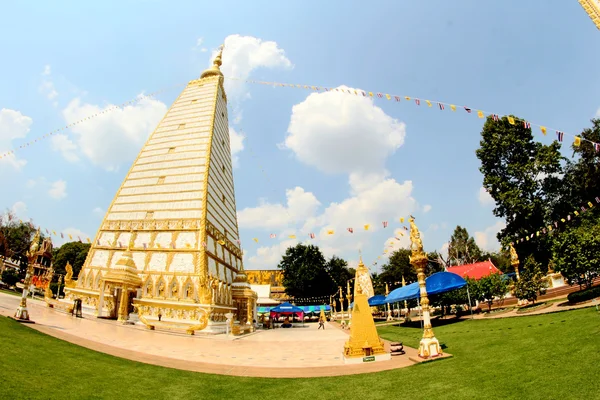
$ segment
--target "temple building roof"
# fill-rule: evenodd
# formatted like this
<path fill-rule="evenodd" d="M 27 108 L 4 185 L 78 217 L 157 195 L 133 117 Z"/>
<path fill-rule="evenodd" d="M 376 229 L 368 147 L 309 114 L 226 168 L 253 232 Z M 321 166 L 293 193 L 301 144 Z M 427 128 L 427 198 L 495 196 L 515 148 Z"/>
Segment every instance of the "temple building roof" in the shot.
<path fill-rule="evenodd" d="M 498 274 L 502 274 L 502 272 L 493 264 L 491 260 L 486 261 L 458 266 L 455 266 L 447 268 L 447 272 L 454 273 L 464 278 L 468 277 L 477 280 L 495 273 Z"/>

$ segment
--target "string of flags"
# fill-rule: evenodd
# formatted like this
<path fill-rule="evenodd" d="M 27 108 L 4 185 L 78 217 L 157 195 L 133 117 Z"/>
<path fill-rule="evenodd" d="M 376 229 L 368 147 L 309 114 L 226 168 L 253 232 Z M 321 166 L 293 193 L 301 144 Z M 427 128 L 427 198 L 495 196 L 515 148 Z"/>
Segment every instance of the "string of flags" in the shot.
<path fill-rule="evenodd" d="M 73 122 L 62 127 L 49 132 L 37 138 L 23 144 L 16 148 L 5 151 L 0 155 L 0 159 L 13 155 L 17 151 L 26 148 L 42 140 L 50 137 L 54 134 L 67 130 L 74 126 L 89 120 L 111 112 L 124 107 L 135 104 L 145 99 L 154 97 L 164 92 L 183 85 L 184 84 L 176 84 L 145 95 L 140 95 L 133 99 L 118 105 L 111 106 L 97 113 L 88 116 Z"/>
<path fill-rule="evenodd" d="M 584 204 L 580 206 L 579 210 L 575 210 L 571 213 L 564 217 L 538 230 L 534 233 L 528 234 L 523 237 L 518 237 L 509 244 L 513 245 L 516 243 L 521 243 L 527 241 L 533 240 L 534 237 L 538 237 L 544 235 L 550 234 L 554 231 L 559 228 L 559 224 L 565 224 L 572 221 L 577 217 L 593 208 L 595 206 L 592 201 L 589 201 Z M 595 197 L 594 201 L 597 205 L 600 204 L 600 197 Z"/>
<path fill-rule="evenodd" d="M 429 108 L 435 108 L 441 111 L 449 110 L 455 112 L 462 110 L 469 114 L 477 115 L 477 117 L 482 119 L 488 117 L 497 122 L 504 120 L 504 118 L 512 125 L 521 125 L 527 129 L 532 129 L 533 126 L 538 128 L 544 136 L 549 132 L 555 131 L 556 138 L 559 142 L 563 142 L 565 135 L 572 137 L 574 146 L 579 146 L 584 142 L 589 142 L 593 147 L 596 152 L 600 152 L 600 144 L 576 135 L 570 134 L 560 130 L 551 129 L 544 125 L 533 123 L 527 120 L 517 118 L 510 116 L 477 109 L 470 107 L 438 101 L 419 98 L 411 96 L 403 96 L 386 93 L 376 92 L 345 88 L 338 88 L 299 84 L 292 84 L 276 82 L 250 80 L 232 77 L 227 78 L 229 79 L 243 81 L 247 83 L 264 85 L 278 87 L 286 87 L 309 90 L 317 92 L 337 92 L 345 94 L 395 102 L 414 102 L 415 105 L 419 106 L 423 103 Z"/>
<path fill-rule="evenodd" d="M 348 227 L 344 229 L 341 229 L 341 232 L 348 234 L 353 234 L 359 231 L 372 231 L 373 225 L 371 224 L 365 224 L 360 228 Z M 298 239 L 299 235 L 295 234 L 295 233 L 287 235 L 278 235 L 274 233 L 269 233 L 269 239 L 277 239 L 278 237 L 282 239 Z M 339 235 L 340 230 L 336 229 L 325 229 L 326 236 L 331 236 L 336 234 L 337 231 Z M 317 239 L 317 234 L 313 232 L 307 233 L 308 239 Z M 389 221 L 382 221 L 382 227 L 386 229 L 389 225 Z M 399 220 L 401 224 L 405 222 L 409 218 L 401 217 Z M 258 237 L 254 237 L 252 240 L 256 243 L 259 243 L 260 241 Z M 395 233 L 400 236 L 404 236 L 404 234 L 401 230 Z M 409 230 L 407 226 L 402 226 L 402 228 L 405 232 Z M 400 238 L 398 237 L 395 239 L 400 240 Z"/>

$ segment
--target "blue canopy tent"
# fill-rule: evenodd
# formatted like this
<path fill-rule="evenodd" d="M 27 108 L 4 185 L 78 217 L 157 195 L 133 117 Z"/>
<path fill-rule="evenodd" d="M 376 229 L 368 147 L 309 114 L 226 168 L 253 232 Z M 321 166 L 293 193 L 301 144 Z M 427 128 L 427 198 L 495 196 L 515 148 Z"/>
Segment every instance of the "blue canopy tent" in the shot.
<path fill-rule="evenodd" d="M 448 272 L 438 272 L 426 278 L 426 287 L 428 295 L 433 295 L 459 289 L 468 284 L 463 278 L 456 274 Z M 417 299 L 420 295 L 420 291 L 418 282 L 414 282 L 409 285 L 395 289 L 386 297 L 383 304 L 399 302 L 405 300 Z"/>
<path fill-rule="evenodd" d="M 273 321 L 274 316 L 278 318 L 281 315 L 286 315 L 299 316 L 304 324 L 304 311 L 301 307 L 295 306 L 287 302 L 285 302 L 275 307 L 270 310 L 270 316 Z"/>
<path fill-rule="evenodd" d="M 325 310 L 323 311 L 328 312 L 332 309 L 329 305 L 312 305 L 308 306 L 297 306 L 295 307 L 301 308 L 304 312 L 305 313 L 309 313 L 311 312 L 316 313 L 320 313 L 321 310 Z M 268 313 L 273 309 L 276 307 L 258 307 L 256 311 L 260 314 Z"/>
<path fill-rule="evenodd" d="M 368 302 L 369 306 L 375 306 L 382 305 L 386 304 L 386 300 L 385 302 L 386 296 L 384 295 L 376 295 L 368 299 Z M 353 303 L 354 305 L 353 301 L 350 305 L 350 308 L 353 308 Z"/>

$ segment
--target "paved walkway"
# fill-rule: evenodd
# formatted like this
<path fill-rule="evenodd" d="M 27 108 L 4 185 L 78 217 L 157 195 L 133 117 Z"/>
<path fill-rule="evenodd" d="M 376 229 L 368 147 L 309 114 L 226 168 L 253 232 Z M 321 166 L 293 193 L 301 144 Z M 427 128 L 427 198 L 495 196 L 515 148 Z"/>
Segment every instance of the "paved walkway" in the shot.
<path fill-rule="evenodd" d="M 48 308 L 43 301 L 27 300 L 31 319 L 37 323 L 25 325 L 60 339 L 91 349 L 116 356 L 146 363 L 193 371 L 241 376 L 270 377 L 306 377 L 333 376 L 382 371 L 414 365 L 417 358 L 417 350 L 405 346 L 406 354 L 394 357 L 389 361 L 344 365 L 342 350 L 349 334 L 328 324 L 326 330 L 317 330 L 318 324 L 308 324 L 303 328 L 269 330 L 238 338 L 228 338 L 224 335 L 206 336 L 198 335 L 192 336 L 181 333 L 148 330 L 144 327 L 120 324 L 116 322 L 91 317 L 75 318 L 63 312 Z M 21 298 L 0 293 L 0 315 L 12 316 Z"/>

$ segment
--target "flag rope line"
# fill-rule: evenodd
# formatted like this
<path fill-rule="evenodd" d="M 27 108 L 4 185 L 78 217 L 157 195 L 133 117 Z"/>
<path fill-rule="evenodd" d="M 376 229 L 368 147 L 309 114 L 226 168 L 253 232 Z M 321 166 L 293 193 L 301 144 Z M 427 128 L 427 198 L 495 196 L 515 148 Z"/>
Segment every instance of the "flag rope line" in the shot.
<path fill-rule="evenodd" d="M 555 131 L 558 142 L 563 142 L 564 136 L 568 136 L 573 137 L 573 142 L 575 146 L 580 146 L 581 142 L 587 142 L 591 143 L 596 152 L 600 152 L 600 144 L 585 138 L 541 125 L 521 118 L 513 117 L 508 114 L 497 113 L 460 105 L 435 100 L 431 100 L 403 95 L 402 96 L 379 92 L 371 92 L 355 89 L 343 89 L 331 87 L 282 83 L 278 82 L 260 81 L 246 79 L 233 77 L 228 77 L 228 79 L 240 81 L 247 83 L 271 86 L 287 87 L 310 90 L 314 92 L 324 93 L 327 92 L 336 92 L 346 94 L 371 98 L 386 99 L 389 101 L 402 102 L 403 98 L 406 102 L 414 100 L 415 104 L 419 107 L 423 101 L 431 109 L 435 103 L 440 111 L 444 111 L 447 107 L 454 112 L 459 108 L 470 114 L 474 113 L 480 118 L 491 117 L 496 123 L 505 116 L 511 125 L 522 124 L 525 128 L 529 129 L 533 126 L 538 127 L 544 136 L 550 131 Z"/>
<path fill-rule="evenodd" d="M 102 115 L 130 105 L 135 104 L 145 99 L 154 97 L 171 89 L 185 85 L 180 83 L 181 84 L 172 85 L 146 95 L 140 95 L 133 99 L 118 105 L 114 105 L 94 114 L 88 115 L 88 116 L 54 130 L 20 145 L 19 147 L 4 151 L 4 153 L 0 154 L 0 159 L 5 158 L 9 156 L 14 155 L 17 150 L 20 150 L 30 146 L 57 133 L 68 130 L 72 127 L 79 124 Z"/>

